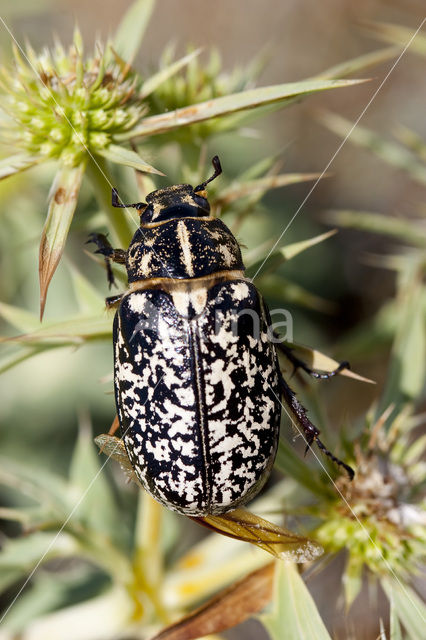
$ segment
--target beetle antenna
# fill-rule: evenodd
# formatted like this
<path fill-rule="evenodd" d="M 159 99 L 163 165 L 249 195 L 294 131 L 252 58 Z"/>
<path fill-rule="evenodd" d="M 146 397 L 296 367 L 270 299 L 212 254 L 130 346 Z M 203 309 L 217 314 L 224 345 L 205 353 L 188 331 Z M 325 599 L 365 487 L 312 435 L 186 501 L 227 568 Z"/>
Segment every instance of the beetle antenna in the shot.
<path fill-rule="evenodd" d="M 146 206 L 145 203 L 140 202 L 138 203 L 128 204 L 120 203 L 119 201 L 119 197 L 117 189 L 113 188 L 112 189 L 112 206 L 116 208 L 125 208 L 130 207 L 138 209 L 142 209 Z"/>
<path fill-rule="evenodd" d="M 214 172 L 213 175 L 204 182 L 197 186 L 194 190 L 196 192 L 204 190 L 207 184 L 214 180 L 216 178 L 222 173 L 222 169 L 220 161 L 218 156 L 217 155 L 212 158 L 212 164 L 214 168 Z"/>
<path fill-rule="evenodd" d="M 314 439 L 319 449 L 326 455 L 335 463 L 345 469 L 351 481 L 353 480 L 355 473 L 353 469 L 348 465 L 342 461 L 327 449 L 318 437 L 315 437 Z"/>

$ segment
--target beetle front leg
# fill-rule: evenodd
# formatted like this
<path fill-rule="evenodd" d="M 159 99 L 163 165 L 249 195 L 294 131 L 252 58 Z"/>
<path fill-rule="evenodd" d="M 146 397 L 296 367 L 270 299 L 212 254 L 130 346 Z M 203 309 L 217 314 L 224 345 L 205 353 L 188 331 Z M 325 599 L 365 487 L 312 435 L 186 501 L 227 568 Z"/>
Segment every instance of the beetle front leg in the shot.
<path fill-rule="evenodd" d="M 317 379 L 325 380 L 335 376 L 345 369 L 350 369 L 350 364 L 346 361 L 341 362 L 337 368 L 328 372 L 320 371 L 310 368 L 305 362 L 294 355 L 292 348 L 278 341 L 276 344 L 277 349 L 293 364 L 294 368 L 293 374 L 299 369 L 301 369 L 313 377 Z M 273 337 L 278 337 L 275 333 Z"/>
<path fill-rule="evenodd" d="M 86 244 L 93 243 L 98 247 L 95 253 L 103 255 L 105 260 L 109 289 L 112 285 L 116 285 L 111 265 L 111 262 L 115 262 L 119 264 L 125 264 L 126 260 L 126 251 L 119 249 L 114 249 L 105 235 L 100 233 L 91 233 L 88 238 Z"/>
<path fill-rule="evenodd" d="M 305 454 L 309 449 L 314 441 L 323 453 L 329 457 L 334 462 L 345 469 L 351 481 L 354 476 L 354 472 L 351 467 L 339 459 L 332 453 L 328 450 L 318 437 L 320 432 L 307 417 L 305 409 L 298 400 L 296 395 L 281 376 L 280 382 L 281 386 L 282 396 L 286 404 L 289 408 L 298 425 L 303 431 L 307 444 Z"/>

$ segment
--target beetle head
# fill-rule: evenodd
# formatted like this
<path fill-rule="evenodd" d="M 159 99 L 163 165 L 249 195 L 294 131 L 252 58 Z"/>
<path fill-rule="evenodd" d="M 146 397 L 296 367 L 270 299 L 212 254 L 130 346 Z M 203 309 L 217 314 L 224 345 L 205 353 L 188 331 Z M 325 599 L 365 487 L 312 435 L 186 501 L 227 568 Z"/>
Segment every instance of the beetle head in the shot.
<path fill-rule="evenodd" d="M 186 184 L 175 185 L 162 189 L 154 191 L 147 195 L 146 199 L 146 203 L 142 203 L 138 206 L 141 225 L 149 223 L 163 222 L 169 220 L 177 218 L 198 217 L 208 217 L 210 214 L 210 206 L 207 199 L 207 194 L 205 190 L 206 185 L 217 177 L 222 171 L 218 155 L 212 159 L 214 170 L 214 174 L 204 182 L 194 188 L 190 185 Z"/>
<path fill-rule="evenodd" d="M 168 187 L 164 189 L 157 190 L 147 195 L 146 200 L 146 206 L 139 210 L 141 224 L 162 222 L 176 218 L 199 217 L 208 217 L 210 213 L 210 206 L 206 198 L 197 193 L 191 185 L 182 184 Z"/>

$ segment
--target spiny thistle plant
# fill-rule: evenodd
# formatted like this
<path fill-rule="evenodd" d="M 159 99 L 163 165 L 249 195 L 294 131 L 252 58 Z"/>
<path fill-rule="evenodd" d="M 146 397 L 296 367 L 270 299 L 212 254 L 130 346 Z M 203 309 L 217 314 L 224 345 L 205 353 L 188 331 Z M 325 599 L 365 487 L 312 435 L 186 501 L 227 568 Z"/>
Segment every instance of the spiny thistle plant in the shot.
<path fill-rule="evenodd" d="M 67 475 L 18 456 L 0 460 L 0 480 L 8 506 L 0 508 L 0 518 L 16 526 L 0 551 L 0 589 L 7 597 L 2 619 L 5 640 L 54 637 L 103 638 L 131 637 L 188 640 L 219 632 L 255 615 L 273 640 L 294 639 L 327 640 L 331 637 L 301 574 L 303 569 L 315 568 L 315 560 L 300 566 L 272 558 L 263 550 L 213 532 L 196 542 L 185 518 L 167 511 L 126 480 L 116 463 L 109 463 L 113 484 L 105 469 L 109 458 L 97 456 L 88 412 L 81 412 L 79 433 Z M 136 169 L 141 199 L 150 189 L 163 185 L 157 177 L 166 166 L 163 149 L 174 145 L 179 173 L 173 181 L 201 182 L 216 133 L 234 135 L 247 114 L 259 116 L 263 105 L 287 106 L 317 91 L 357 84 L 355 80 L 336 80 L 396 55 L 393 46 L 336 66 L 306 81 L 254 89 L 257 64 L 226 74 L 215 52 L 204 66 L 195 50 L 177 61 L 168 47 L 157 72 L 149 76 L 135 70 L 133 61 L 154 3 L 140 0 L 130 8 L 114 39 L 86 58 L 78 29 L 68 49 L 57 43 L 52 51 L 15 50 L 14 62 L 2 68 L 2 131 L 6 146 L 0 168 L 3 179 L 46 162 L 56 167 L 40 249 L 41 314 L 44 308 L 48 286 L 64 250 L 84 175 L 88 178 L 98 202 L 81 205 L 88 215 L 83 224 L 86 233 L 103 225 L 118 243 L 127 248 L 134 224 L 130 215 L 110 208 L 110 188 L 117 178 L 132 186 L 125 172 Z M 281 439 L 275 467 L 284 477 L 256 500 L 251 509 L 280 524 L 285 514 L 329 554 L 347 553 L 343 581 L 347 608 L 361 591 L 363 574 L 382 586 L 389 599 L 391 638 L 421 638 L 425 608 L 410 583 L 424 560 L 425 521 L 421 510 L 421 491 L 425 481 L 424 438 L 414 439 L 422 418 L 413 410 L 424 383 L 425 256 L 419 251 L 385 258 L 380 264 L 398 272 L 398 295 L 379 311 L 376 319 L 341 345 L 344 357 L 372 351 L 384 336 L 393 349 L 387 385 L 380 401 L 349 435 L 344 436 L 335 450 L 358 470 L 353 483 L 340 476 L 332 487 L 332 467 L 317 470 L 296 454 L 292 445 Z M 2 372 L 45 352 L 111 342 L 112 318 L 104 313 L 103 294 L 72 264 L 69 275 L 79 309 L 39 324 L 38 315 L 11 304 L 0 304 L 0 315 L 20 334 L 3 338 Z M 211 190 L 212 209 L 238 231 L 247 220 L 256 228 L 262 197 L 271 189 L 317 178 L 318 174 L 277 174 L 275 158 L 267 158 Z M 330 311 L 330 303 L 280 276 L 280 266 L 334 234 L 330 232 L 273 249 L 274 238 L 243 249 L 248 276 L 255 277 L 262 266 L 258 284 L 263 293 L 319 311 Z M 351 215 L 367 228 L 420 244 L 423 231 L 408 224 L 397 229 L 387 216 L 373 218 Z M 316 350 L 292 344 L 295 354 L 315 368 L 332 371 L 338 363 Z M 339 224 L 344 225 L 352 212 L 327 212 Z M 125 451 L 108 451 L 128 470 Z M 116 279 L 125 283 L 124 273 L 114 266 Z M 309 396 L 296 374 L 299 393 Z M 355 373 L 345 371 L 347 378 L 360 379 Z"/>
<path fill-rule="evenodd" d="M 181 129 L 197 123 L 264 105 L 286 103 L 313 92 L 354 84 L 354 80 L 315 80 L 242 91 L 228 95 L 228 91 L 235 89 L 235 82 L 223 80 L 221 84 L 221 97 L 201 102 L 204 94 L 189 90 L 183 95 L 170 91 L 157 100 L 153 96 L 173 76 L 176 88 L 183 80 L 176 75 L 199 51 L 161 68 L 154 76 L 144 78 L 131 68 L 132 59 L 122 60 L 120 46 L 127 49 L 132 34 L 123 42 L 123 32 L 119 29 L 116 41 L 103 45 L 98 43 L 92 56 L 85 57 L 81 36 L 76 29 L 73 43 L 67 50 L 58 42 L 52 52 L 47 49 L 37 55 L 30 46 L 26 51 L 15 48 L 13 68 L 3 67 L 0 75 L 3 92 L 3 111 L 7 116 L 2 123 L 2 134 L 8 149 L 15 148 L 17 153 L 4 159 L 0 168 L 0 177 L 6 177 L 48 160 L 55 160 L 59 166 L 51 189 L 49 209 L 41 240 L 39 259 L 40 289 L 40 315 L 43 316 L 48 287 L 61 257 L 77 202 L 81 182 L 87 169 L 91 171 L 102 205 L 106 206 L 107 184 L 111 185 L 111 176 L 103 160 L 128 166 L 146 173 L 161 173 L 126 146 L 126 142 Z M 117 240 L 127 246 L 131 235 L 125 216 L 114 214 L 111 221 Z M 214 125 L 192 133 L 192 141 L 199 144 L 213 133 L 217 133 L 224 126 Z M 138 10 L 146 11 L 145 3 L 136 3 L 129 13 L 138 22 Z M 201 85 L 206 74 L 195 67 L 195 86 Z M 138 42 L 142 34 L 137 32 L 133 39 Z M 123 22 L 124 26 L 129 24 L 128 15 Z M 235 122 L 231 121 L 227 128 L 235 127 Z"/>
<path fill-rule="evenodd" d="M 419 500 L 419 491 L 426 478 L 423 460 L 426 444 L 424 440 L 415 441 L 412 433 L 420 421 L 406 410 L 402 410 L 393 420 L 386 431 L 386 415 L 382 415 L 375 423 L 366 423 L 361 441 L 355 444 L 354 455 L 356 460 L 357 478 L 351 487 L 344 479 L 336 481 L 340 498 L 320 515 L 325 520 L 316 531 L 316 539 L 325 544 L 327 550 L 334 553 L 346 548 L 348 559 L 344 577 L 346 602 L 349 607 L 361 589 L 363 568 L 367 567 L 371 575 L 377 576 L 386 590 L 390 579 L 397 585 L 406 584 L 414 576 L 418 575 L 426 554 L 424 505 Z"/>

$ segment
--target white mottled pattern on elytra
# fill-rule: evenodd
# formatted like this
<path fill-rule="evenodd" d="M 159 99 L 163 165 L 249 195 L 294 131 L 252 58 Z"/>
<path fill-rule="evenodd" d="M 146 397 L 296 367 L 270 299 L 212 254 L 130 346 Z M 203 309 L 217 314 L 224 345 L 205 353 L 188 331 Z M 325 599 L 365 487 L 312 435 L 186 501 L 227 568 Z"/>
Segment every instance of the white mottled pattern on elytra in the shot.
<path fill-rule="evenodd" d="M 248 297 L 250 289 L 247 283 L 243 281 L 240 282 L 234 283 L 233 282 L 230 288 L 232 293 L 232 297 L 234 301 L 243 301 Z"/>
<path fill-rule="evenodd" d="M 202 313 L 207 301 L 207 290 L 204 284 L 198 287 L 190 287 L 186 288 L 183 286 L 178 285 L 175 289 L 172 289 L 171 293 L 174 305 L 179 314 L 184 317 L 190 317 L 192 314 L 192 310 L 196 314 Z"/>
<path fill-rule="evenodd" d="M 204 373 L 206 404 L 209 415 L 209 448 L 212 459 L 216 464 L 213 489 L 213 501 L 231 504 L 235 497 L 232 487 L 232 477 L 238 479 L 239 490 L 243 493 L 249 493 L 259 480 L 262 470 L 268 467 L 275 452 L 276 440 L 270 437 L 271 433 L 277 430 L 277 399 L 271 391 L 271 386 L 279 396 L 276 363 L 273 348 L 269 342 L 265 320 L 261 319 L 259 340 L 247 333 L 243 336 L 236 330 L 235 315 L 238 311 L 237 302 L 248 301 L 251 287 L 246 282 L 228 283 L 227 292 L 235 307 L 225 310 L 221 317 L 220 328 L 216 334 L 210 332 L 206 340 L 200 344 Z M 236 433 L 225 435 L 230 426 L 229 409 L 236 404 L 238 417 L 234 423 L 238 428 Z M 236 458 L 247 463 L 239 469 L 233 462 Z M 201 331 L 206 329 L 201 325 L 209 320 L 204 316 L 199 319 Z M 261 445 L 266 439 L 269 444 L 260 455 Z M 221 292 L 215 298 L 216 307 L 220 306 Z M 220 420 L 212 419 L 219 414 Z"/>
<path fill-rule="evenodd" d="M 203 488 L 201 479 L 196 471 L 197 459 L 191 464 L 191 459 L 198 456 L 192 435 L 195 418 L 195 398 L 190 373 L 180 374 L 185 368 L 185 360 L 189 358 L 188 347 L 184 340 L 186 334 L 174 326 L 168 326 L 167 318 L 159 317 L 158 335 L 167 335 L 166 341 L 156 339 L 156 332 L 134 332 L 135 323 L 128 327 L 124 320 L 131 311 L 136 319 L 148 311 L 152 314 L 153 305 L 148 292 L 138 292 L 128 295 L 119 312 L 119 325 L 116 334 L 116 365 L 115 369 L 117 401 L 120 422 L 124 432 L 124 441 L 132 463 L 139 478 L 147 490 L 151 492 L 150 470 L 147 461 L 160 466 L 155 481 L 155 498 L 170 507 L 170 492 L 186 496 L 186 506 L 189 511 L 198 512 Z M 161 403 L 155 400 L 155 393 L 160 387 L 168 390 L 168 394 Z M 141 392 L 147 393 L 148 401 L 141 402 Z M 170 392 L 173 389 L 177 392 L 174 396 Z"/>
<path fill-rule="evenodd" d="M 138 291 L 130 294 L 123 302 L 118 313 L 121 325 L 116 335 L 116 394 L 121 427 L 127 431 L 124 439 L 130 459 L 141 482 L 154 497 L 170 508 L 189 515 L 221 513 L 244 503 L 259 490 L 273 462 L 276 450 L 280 415 L 278 372 L 275 351 L 268 339 L 266 318 L 257 292 L 253 285 L 241 280 L 216 284 L 208 291 L 207 302 L 201 312 L 189 319 L 190 302 L 196 311 L 188 293 L 186 301 L 157 290 Z M 152 304 L 158 313 L 158 331 L 134 332 L 137 321 Z M 236 325 L 236 316 L 247 308 L 261 317 L 259 336 L 253 335 L 252 317 L 243 315 Z"/>

